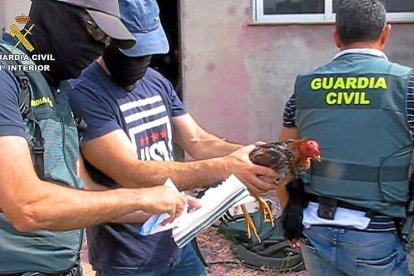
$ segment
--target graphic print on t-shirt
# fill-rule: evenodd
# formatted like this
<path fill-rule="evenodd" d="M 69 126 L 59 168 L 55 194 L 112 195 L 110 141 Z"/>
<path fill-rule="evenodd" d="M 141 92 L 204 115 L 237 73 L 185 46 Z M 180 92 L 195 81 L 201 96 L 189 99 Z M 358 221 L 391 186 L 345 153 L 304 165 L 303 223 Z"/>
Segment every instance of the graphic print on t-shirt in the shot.
<path fill-rule="evenodd" d="M 146 160 L 173 161 L 172 155 L 171 126 L 167 111 L 160 94 L 149 98 L 140 99 L 123 104 L 120 105 L 120 109 L 127 125 L 129 136 L 140 160 Z"/>

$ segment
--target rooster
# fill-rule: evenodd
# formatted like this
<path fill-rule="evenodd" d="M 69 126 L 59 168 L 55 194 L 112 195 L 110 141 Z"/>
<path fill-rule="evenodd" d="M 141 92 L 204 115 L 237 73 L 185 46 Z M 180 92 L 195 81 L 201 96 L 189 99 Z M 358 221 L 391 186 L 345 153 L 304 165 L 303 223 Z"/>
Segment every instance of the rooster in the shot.
<path fill-rule="evenodd" d="M 256 164 L 272 168 L 278 175 L 274 182 L 278 185 L 281 184 L 286 184 L 296 176 L 299 176 L 304 174 L 310 169 L 311 159 L 321 162 L 319 145 L 315 140 L 301 139 L 292 140 L 281 142 L 271 142 L 256 146 L 256 147 L 249 155 L 250 160 Z M 263 213 L 264 222 L 270 222 L 274 227 L 274 220 L 269 206 L 265 200 L 258 195 L 253 194 L 252 196 L 256 198 Z M 256 228 L 245 206 L 241 205 L 242 210 L 245 217 L 248 238 L 250 238 L 252 232 L 259 243 L 261 241 Z"/>

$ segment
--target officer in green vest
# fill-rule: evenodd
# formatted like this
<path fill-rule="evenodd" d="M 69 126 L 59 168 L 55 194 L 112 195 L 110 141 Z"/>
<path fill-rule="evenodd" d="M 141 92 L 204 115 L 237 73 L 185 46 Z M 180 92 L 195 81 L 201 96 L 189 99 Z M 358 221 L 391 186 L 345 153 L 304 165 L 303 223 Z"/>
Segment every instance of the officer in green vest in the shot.
<path fill-rule="evenodd" d="M 412 69 L 389 61 L 382 51 L 390 35 L 391 27 L 386 21 L 386 10 L 380 0 L 342 0 L 337 7 L 334 41 L 340 52 L 328 63 L 309 73 L 297 77 L 294 93 L 287 103 L 284 116 L 284 124 L 280 140 L 301 137 L 318 141 L 321 147 L 322 162 L 312 164 L 309 175 L 288 184 L 287 189 L 291 197 L 284 211 L 285 235 L 293 241 L 298 240 L 309 275 L 409 275 L 405 248 L 398 235 L 398 221 L 405 219 L 409 190 L 409 165 L 413 149 L 414 117 L 414 75 Z"/>
<path fill-rule="evenodd" d="M 121 49 L 131 47 L 136 41 L 120 21 L 118 0 L 33 0 L 29 16 L 30 20 L 23 31 L 19 31 L 16 26 L 12 26 L 12 33 L 0 41 L 0 88 L 2 97 L 0 103 L 0 202 L 0 275 L 83 275 L 79 266 L 79 253 L 84 233 L 79 228 L 116 219 L 141 210 L 151 214 L 169 212 L 171 221 L 183 211 L 188 198 L 165 186 L 143 189 L 119 189 L 101 192 L 80 191 L 81 183 L 77 177 L 76 164 L 79 153 L 78 137 L 71 111 L 62 91 L 65 86 L 64 80 L 77 77 L 83 68 L 103 53 L 106 44 L 112 39 Z M 34 68 L 44 68 L 40 72 Z"/>

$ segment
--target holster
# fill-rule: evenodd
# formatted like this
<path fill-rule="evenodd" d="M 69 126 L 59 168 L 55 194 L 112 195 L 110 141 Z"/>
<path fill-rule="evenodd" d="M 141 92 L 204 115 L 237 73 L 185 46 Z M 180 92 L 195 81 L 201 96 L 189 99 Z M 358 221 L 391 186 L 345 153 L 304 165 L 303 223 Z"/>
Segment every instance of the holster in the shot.
<path fill-rule="evenodd" d="M 337 200 L 333 198 L 321 197 L 319 200 L 319 207 L 317 212 L 318 216 L 318 217 L 330 220 L 332 220 L 335 218 L 335 214 L 337 209 Z"/>

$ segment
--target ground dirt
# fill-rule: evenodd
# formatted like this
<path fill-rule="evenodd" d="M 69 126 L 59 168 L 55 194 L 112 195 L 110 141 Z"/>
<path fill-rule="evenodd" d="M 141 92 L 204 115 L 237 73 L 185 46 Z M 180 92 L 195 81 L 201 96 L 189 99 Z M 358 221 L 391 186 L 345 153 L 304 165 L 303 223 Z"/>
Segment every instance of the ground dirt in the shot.
<path fill-rule="evenodd" d="M 275 272 L 269 271 L 254 270 L 243 265 L 242 262 L 235 257 L 231 249 L 232 244 L 229 240 L 225 239 L 223 235 L 218 233 L 217 222 L 207 229 L 201 232 L 197 237 L 200 249 L 208 265 L 207 271 L 209 276 L 265 276 L 282 275 Z M 281 212 L 280 204 L 274 195 L 270 193 L 265 195 L 265 199 L 271 203 L 273 215 L 276 217 L 280 216 Z M 86 240 L 85 240 L 82 252 L 82 263 L 85 274 L 84 276 L 91 276 L 95 275 L 90 266 L 87 260 Z M 413 248 L 408 255 L 408 260 L 411 272 L 414 273 L 414 236 L 410 243 L 409 249 Z M 282 274 L 285 276 L 308 276 L 307 271 L 302 271 L 296 273 Z"/>
<path fill-rule="evenodd" d="M 211 227 L 199 234 L 198 238 L 200 249 L 208 265 L 207 271 L 209 276 L 242 276 L 240 275 L 255 276 L 262 275 L 266 276 L 275 275 L 281 275 L 270 271 L 259 271 L 244 266 L 239 260 L 235 258 L 231 250 L 231 242 L 225 239 L 221 234 L 217 233 L 217 227 Z M 92 270 L 87 260 L 86 242 L 85 241 L 82 252 L 82 265 L 84 269 L 84 276 L 94 276 L 95 274 Z M 414 272 L 414 250 L 412 250 L 408 257 L 411 272 Z M 287 276 L 307 276 L 306 270 L 297 273 L 283 274 Z M 412 241 L 410 247 L 414 247 L 414 241 Z"/>
<path fill-rule="evenodd" d="M 251 276 L 262 275 L 281 275 L 273 273 L 270 271 L 259 271 L 244 266 L 239 260 L 235 258 L 231 250 L 231 242 L 225 239 L 221 234 L 217 233 L 217 227 L 210 227 L 199 234 L 197 239 L 199 243 L 200 249 L 208 265 L 207 271 L 209 276 L 230 276 L 247 275 Z M 85 241 L 82 252 L 82 263 L 84 270 L 84 276 L 91 276 L 95 275 L 87 261 L 87 253 Z M 308 274 L 304 271 L 296 273 L 286 274 L 283 275 L 296 276 L 307 276 Z"/>

